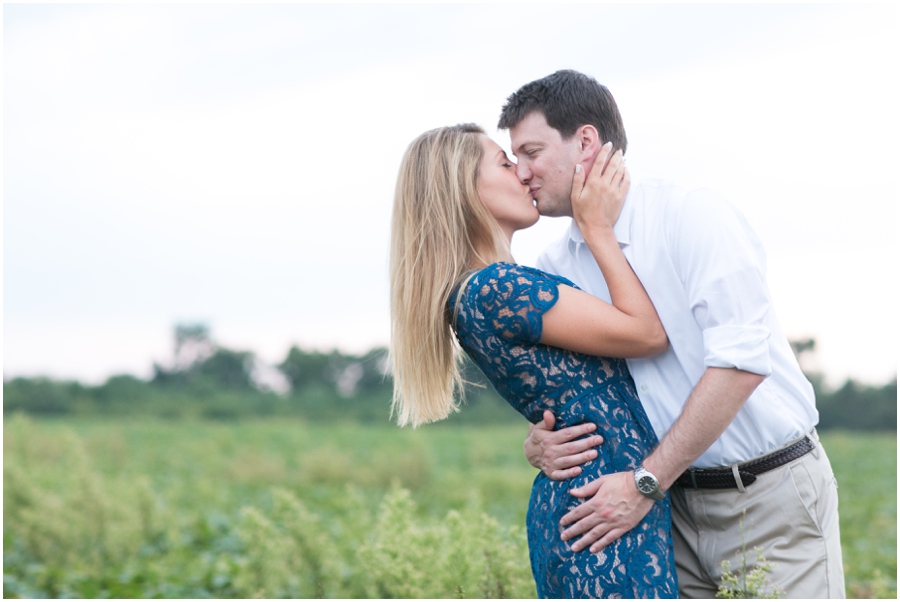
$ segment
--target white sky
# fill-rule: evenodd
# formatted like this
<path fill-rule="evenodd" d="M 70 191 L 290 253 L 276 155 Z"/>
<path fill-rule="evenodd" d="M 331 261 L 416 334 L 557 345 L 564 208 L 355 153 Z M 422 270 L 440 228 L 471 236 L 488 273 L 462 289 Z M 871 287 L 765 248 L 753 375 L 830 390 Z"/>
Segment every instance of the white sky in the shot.
<path fill-rule="evenodd" d="M 387 254 L 393 186 L 401 154 L 411 139 L 428 128 L 467 121 L 479 122 L 506 148 L 509 137 L 495 128 L 504 99 L 522 84 L 565 67 L 587 72 L 609 87 L 620 104 L 629 138 L 628 164 L 638 173 L 722 190 L 744 211 L 768 248 L 770 286 L 782 324 L 789 336 L 817 338 L 816 364 L 834 384 L 849 376 L 878 384 L 897 375 L 897 268 L 898 10 L 885 5 L 674 4 L 536 5 L 210 5 L 3 5 L 3 377 L 40 374 L 98 382 L 117 372 L 149 376 L 153 361 L 168 361 L 175 321 L 206 321 L 219 343 L 256 352 L 266 361 L 281 362 L 290 346 L 358 352 L 389 341 Z M 562 232 L 567 220 L 545 220 L 513 241 L 519 261 L 532 264 L 542 248 Z"/>

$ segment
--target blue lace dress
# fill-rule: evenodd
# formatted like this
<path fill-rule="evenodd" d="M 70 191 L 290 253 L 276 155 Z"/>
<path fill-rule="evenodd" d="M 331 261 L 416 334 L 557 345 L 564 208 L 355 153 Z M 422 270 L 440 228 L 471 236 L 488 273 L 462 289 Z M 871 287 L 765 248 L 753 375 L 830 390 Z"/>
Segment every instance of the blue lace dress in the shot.
<path fill-rule="evenodd" d="M 562 542 L 559 522 L 563 515 L 583 501 L 567 492 L 594 479 L 599 475 L 636 469 L 658 441 L 639 399 L 624 360 L 590 356 L 540 344 L 543 314 L 558 300 L 558 284 L 576 286 L 564 278 L 516 264 L 495 263 L 473 274 L 460 294 L 455 290 L 449 301 L 451 316 L 456 309 L 455 330 L 460 344 L 505 399 L 531 423 L 541 420 L 544 409 L 555 412 L 557 429 L 585 422 L 594 422 L 605 441 L 598 449 L 598 457 L 584 464 L 582 474 L 566 481 L 553 481 L 540 472 L 535 479 L 527 515 L 527 532 L 533 574 L 540 598 L 677 598 L 669 499 L 658 502 L 640 524 L 596 555 L 586 549 L 575 553 L 568 542 Z"/>

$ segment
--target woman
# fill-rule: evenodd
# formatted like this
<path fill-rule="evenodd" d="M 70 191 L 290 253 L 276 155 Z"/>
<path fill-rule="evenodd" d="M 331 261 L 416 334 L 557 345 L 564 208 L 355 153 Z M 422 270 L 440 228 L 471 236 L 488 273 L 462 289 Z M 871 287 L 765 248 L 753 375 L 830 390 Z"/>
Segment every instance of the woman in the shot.
<path fill-rule="evenodd" d="M 603 169 L 612 147 L 605 145 L 587 181 L 580 166 L 573 175 L 573 209 L 575 218 L 609 286 L 612 306 L 583 292 L 566 279 L 513 263 L 509 248 L 513 232 L 533 225 L 540 217 L 526 186 L 521 183 L 508 156 L 474 124 L 432 129 L 411 143 L 401 163 L 393 210 L 391 264 L 392 357 L 395 383 L 393 408 L 401 425 L 437 421 L 457 409 L 455 394 L 463 389 L 456 363 L 456 341 L 488 377 L 500 394 L 532 423 L 540 421 L 544 410 L 553 410 L 559 428 L 588 421 L 596 423 L 607 441 L 578 477 L 561 482 L 537 475 L 526 519 L 532 568 L 539 597 L 676 597 L 677 589 L 672 551 L 668 498 L 658 503 L 639 525 L 597 554 L 574 552 L 561 538 L 560 518 L 581 501 L 567 492 L 605 473 L 635 470 L 657 442 L 622 358 L 651 356 L 667 348 L 667 338 L 651 302 L 621 252 L 612 230 L 627 191 L 628 177 L 619 151 Z"/>

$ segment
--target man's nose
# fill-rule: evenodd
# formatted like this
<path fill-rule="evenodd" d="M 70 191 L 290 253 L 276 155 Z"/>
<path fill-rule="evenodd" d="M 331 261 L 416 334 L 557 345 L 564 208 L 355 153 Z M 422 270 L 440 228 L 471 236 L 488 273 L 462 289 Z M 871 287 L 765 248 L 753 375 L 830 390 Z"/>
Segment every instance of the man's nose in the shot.
<path fill-rule="evenodd" d="M 517 163 L 516 170 L 517 176 L 523 184 L 528 184 L 532 177 L 532 173 L 524 161 L 520 161 Z"/>

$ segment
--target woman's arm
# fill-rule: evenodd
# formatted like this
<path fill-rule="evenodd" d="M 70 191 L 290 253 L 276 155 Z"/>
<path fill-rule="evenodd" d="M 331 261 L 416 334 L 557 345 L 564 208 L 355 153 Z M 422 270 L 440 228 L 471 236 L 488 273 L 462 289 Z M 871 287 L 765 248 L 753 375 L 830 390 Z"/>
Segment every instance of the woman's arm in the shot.
<path fill-rule="evenodd" d="M 589 294 L 567 286 L 560 286 L 557 303 L 543 315 L 542 343 L 592 355 L 629 358 L 653 356 L 665 350 L 669 344 L 666 333 L 646 292 L 625 258 L 614 235 L 613 227 L 621 210 L 629 184 L 629 177 L 619 150 L 610 158 L 611 146 L 608 142 L 599 152 L 590 175 L 585 179 L 584 170 L 578 165 L 573 179 L 572 204 L 574 217 L 608 285 L 612 305 Z"/>

